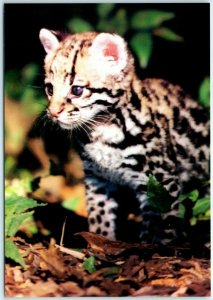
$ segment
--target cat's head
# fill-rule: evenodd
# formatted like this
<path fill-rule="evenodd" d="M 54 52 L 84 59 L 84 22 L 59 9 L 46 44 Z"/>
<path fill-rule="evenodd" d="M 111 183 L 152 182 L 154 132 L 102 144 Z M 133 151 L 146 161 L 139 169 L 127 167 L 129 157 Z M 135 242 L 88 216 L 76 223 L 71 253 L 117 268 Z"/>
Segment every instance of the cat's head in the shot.
<path fill-rule="evenodd" d="M 65 35 L 62 39 L 57 32 L 50 31 L 46 29 L 41 29 L 39 36 L 46 52 L 45 63 L 45 89 L 49 102 L 47 112 L 50 118 L 58 123 L 62 128 L 71 129 L 86 123 L 88 126 L 94 124 L 100 114 L 108 111 L 109 107 L 112 107 L 127 90 L 134 74 L 134 64 L 133 59 L 127 48 L 125 41 L 119 36 L 115 34 L 90 32 L 71 35 Z"/>

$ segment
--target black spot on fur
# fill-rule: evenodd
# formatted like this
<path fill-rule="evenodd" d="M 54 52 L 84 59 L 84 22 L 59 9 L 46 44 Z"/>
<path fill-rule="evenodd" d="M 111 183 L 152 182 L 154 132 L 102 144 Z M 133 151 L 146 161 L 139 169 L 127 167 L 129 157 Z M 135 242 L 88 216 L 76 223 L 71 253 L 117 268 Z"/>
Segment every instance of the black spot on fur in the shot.
<path fill-rule="evenodd" d="M 105 226 L 108 227 L 110 227 L 110 223 L 107 221 L 106 223 L 105 221 Z"/>
<path fill-rule="evenodd" d="M 190 111 L 193 118 L 197 124 L 204 123 L 207 121 L 207 118 L 206 114 L 204 110 L 199 108 L 192 108 Z"/>
<path fill-rule="evenodd" d="M 90 224 L 95 224 L 95 219 L 94 218 L 90 218 L 89 221 Z"/>
<path fill-rule="evenodd" d="M 142 87 L 142 95 L 147 98 L 150 99 L 149 95 L 145 87 Z"/>
<path fill-rule="evenodd" d="M 206 158 L 204 152 L 201 150 L 199 153 L 199 160 L 202 161 L 206 160 Z"/>
<path fill-rule="evenodd" d="M 96 218 L 98 223 L 101 224 L 102 220 L 101 216 L 99 215 L 97 215 Z"/>
<path fill-rule="evenodd" d="M 101 234 L 101 229 L 99 228 L 97 228 L 96 231 L 97 234 Z"/>

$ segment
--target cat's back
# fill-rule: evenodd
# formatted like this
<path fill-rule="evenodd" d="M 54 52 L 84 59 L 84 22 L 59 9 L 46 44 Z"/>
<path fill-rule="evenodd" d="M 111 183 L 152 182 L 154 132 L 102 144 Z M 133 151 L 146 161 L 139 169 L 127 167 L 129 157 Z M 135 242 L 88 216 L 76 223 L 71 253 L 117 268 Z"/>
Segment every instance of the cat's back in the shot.
<path fill-rule="evenodd" d="M 172 143 L 174 146 L 177 161 L 180 167 L 180 171 L 188 169 L 198 175 L 208 173 L 209 169 L 209 151 L 210 135 L 209 128 L 210 124 L 209 119 L 209 111 L 201 106 L 198 102 L 190 97 L 180 86 L 171 84 L 167 81 L 160 79 L 145 79 L 139 83 L 141 92 L 140 98 L 141 98 L 142 105 L 147 107 L 153 123 L 161 130 L 167 131 L 169 134 L 170 139 L 164 141 L 167 143 Z M 185 172 L 182 178 L 186 177 Z"/>

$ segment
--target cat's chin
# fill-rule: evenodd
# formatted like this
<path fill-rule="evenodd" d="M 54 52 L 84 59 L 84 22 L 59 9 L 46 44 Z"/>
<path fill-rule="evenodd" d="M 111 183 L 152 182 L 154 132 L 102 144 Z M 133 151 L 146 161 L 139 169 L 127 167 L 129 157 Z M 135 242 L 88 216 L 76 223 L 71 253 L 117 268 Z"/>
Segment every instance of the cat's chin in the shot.
<path fill-rule="evenodd" d="M 58 121 L 59 126 L 63 129 L 70 130 L 71 130 L 75 127 L 73 125 L 61 122 L 62 121 Z"/>

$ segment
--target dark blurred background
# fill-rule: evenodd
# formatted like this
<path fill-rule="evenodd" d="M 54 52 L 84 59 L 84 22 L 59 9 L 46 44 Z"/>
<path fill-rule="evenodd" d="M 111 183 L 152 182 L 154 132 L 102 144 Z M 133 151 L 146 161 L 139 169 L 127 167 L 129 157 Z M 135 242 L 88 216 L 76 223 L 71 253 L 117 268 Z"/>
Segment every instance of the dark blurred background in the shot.
<path fill-rule="evenodd" d="M 184 89 L 195 97 L 197 97 L 198 86 L 205 76 L 208 76 L 210 71 L 210 4 L 206 3 L 192 3 L 188 4 L 182 3 L 177 4 L 116 4 L 116 9 L 122 8 L 126 10 L 128 18 L 137 11 L 151 9 L 173 12 L 175 14 L 175 18 L 167 22 L 170 28 L 183 37 L 184 41 L 179 43 L 171 42 L 166 42 L 160 38 L 156 37 L 154 42 L 153 51 L 148 67 L 141 72 L 141 77 L 160 77 L 181 85 Z M 78 16 L 94 25 L 97 21 L 96 4 L 5 4 L 4 9 L 4 44 L 5 70 L 17 68 L 21 68 L 26 64 L 32 61 L 42 65 L 43 61 L 44 52 L 38 38 L 39 30 L 43 27 L 56 30 L 67 31 L 66 25 L 71 18 Z"/>

